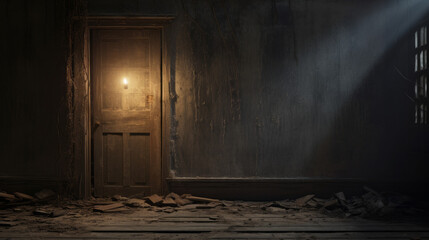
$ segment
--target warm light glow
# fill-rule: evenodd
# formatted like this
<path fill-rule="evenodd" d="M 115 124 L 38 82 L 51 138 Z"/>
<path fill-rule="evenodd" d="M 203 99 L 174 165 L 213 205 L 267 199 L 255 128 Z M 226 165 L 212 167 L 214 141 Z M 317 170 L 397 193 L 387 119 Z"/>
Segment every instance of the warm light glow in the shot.
<path fill-rule="evenodd" d="M 128 82 L 127 78 L 123 78 L 123 84 L 126 85 L 128 84 Z"/>

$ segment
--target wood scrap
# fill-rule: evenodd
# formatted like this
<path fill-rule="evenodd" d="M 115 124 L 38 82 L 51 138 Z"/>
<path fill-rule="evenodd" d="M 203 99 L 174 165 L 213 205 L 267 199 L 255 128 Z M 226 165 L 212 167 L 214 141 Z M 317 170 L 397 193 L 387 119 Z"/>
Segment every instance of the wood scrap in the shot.
<path fill-rule="evenodd" d="M 219 202 L 211 202 L 206 205 L 213 207 L 221 206 L 225 206 L 222 202 L 218 201 Z"/>
<path fill-rule="evenodd" d="M 295 203 L 299 206 L 305 206 L 308 201 L 312 199 L 315 195 L 313 194 L 309 194 L 311 195 L 307 195 L 302 197 L 295 200 Z"/>
<path fill-rule="evenodd" d="M 215 202 L 211 202 L 213 203 L 205 204 L 194 204 L 196 205 L 196 209 L 209 209 L 214 208 L 220 205 L 221 204 L 219 204 Z"/>
<path fill-rule="evenodd" d="M 169 197 L 173 199 L 176 203 L 178 206 L 182 206 L 187 204 L 191 204 L 193 202 L 188 199 L 184 198 L 183 198 L 177 194 L 173 192 L 171 193 L 169 193 L 166 197 L 166 198 Z"/>
<path fill-rule="evenodd" d="M 114 210 L 119 208 L 123 208 L 124 206 L 124 204 L 120 203 L 113 203 L 115 204 L 103 205 L 98 205 L 94 206 L 93 210 L 97 212 L 110 212 Z"/>
<path fill-rule="evenodd" d="M 34 197 L 31 196 L 23 193 L 17 192 L 15 192 L 14 195 L 18 198 L 24 200 L 34 200 Z"/>
<path fill-rule="evenodd" d="M 280 207 L 285 209 L 289 209 L 298 210 L 302 208 L 302 207 L 297 205 L 295 202 L 285 201 L 277 201 L 275 202 L 269 206 L 266 207 Z"/>
<path fill-rule="evenodd" d="M 149 203 L 153 205 L 155 205 L 160 204 L 163 200 L 159 195 L 155 194 L 152 195 L 148 197 L 146 197 L 146 201 L 147 199 Z"/>
<path fill-rule="evenodd" d="M 325 203 L 323 206 L 325 209 L 331 210 L 337 208 L 339 206 L 338 201 L 337 199 L 333 199 L 331 200 L 330 200 L 326 202 Z"/>
<path fill-rule="evenodd" d="M 166 213 L 171 213 L 175 211 L 175 209 L 170 207 L 166 208 L 162 211 Z"/>
<path fill-rule="evenodd" d="M 342 201 L 346 201 L 346 198 L 344 193 L 342 192 L 337 192 L 339 193 L 335 193 L 335 197 L 336 196 L 338 200 Z"/>
<path fill-rule="evenodd" d="M 186 196 L 186 199 L 196 202 L 201 202 L 205 203 L 214 202 L 219 202 L 219 200 L 218 199 L 214 199 L 202 197 L 200 197 L 189 195 L 190 196 Z"/>
<path fill-rule="evenodd" d="M 33 212 L 34 215 L 41 216 L 50 216 L 51 212 L 47 210 L 41 209 L 35 209 Z"/>
<path fill-rule="evenodd" d="M 272 212 L 285 212 L 286 210 L 287 209 L 276 207 L 269 207 L 265 210 Z"/>
<path fill-rule="evenodd" d="M 109 213 L 122 212 L 127 211 L 129 210 L 125 207 L 120 207 L 118 208 L 106 210 L 105 209 L 104 213 Z"/>
<path fill-rule="evenodd" d="M 133 198 L 129 199 L 129 200 L 125 202 L 125 206 L 126 205 L 130 207 L 139 207 L 143 208 L 151 206 L 145 202 L 147 201 L 145 201 L 140 199 L 134 198 Z"/>
<path fill-rule="evenodd" d="M 187 204 L 189 205 L 181 206 L 180 209 L 183 210 L 188 210 L 195 209 L 200 205 L 202 204 Z"/>
<path fill-rule="evenodd" d="M 185 199 L 189 196 L 191 196 L 191 194 L 184 194 L 180 195 L 181 197 L 181 198 Z"/>
<path fill-rule="evenodd" d="M 66 213 L 65 211 L 61 210 L 57 209 L 59 210 L 53 210 L 50 214 L 49 216 L 52 217 L 59 217 L 65 215 Z"/>
<path fill-rule="evenodd" d="M 176 207 L 177 205 L 177 204 L 172 198 L 168 197 L 167 196 L 164 200 L 163 198 L 161 205 L 166 206 Z"/>
<path fill-rule="evenodd" d="M 112 198 L 112 200 L 117 201 L 127 201 L 128 199 L 129 198 L 118 195 L 114 195 Z"/>
<path fill-rule="evenodd" d="M 307 202 L 307 205 L 311 207 L 315 208 L 320 206 L 320 204 L 314 200 L 311 200 Z"/>
<path fill-rule="evenodd" d="M 271 207 L 274 207 L 288 209 L 295 209 L 297 210 L 302 208 L 298 206 L 293 202 L 291 202 L 284 200 L 285 201 L 280 201 L 270 202 L 262 205 L 261 208 L 261 209 L 266 210 Z"/>
<path fill-rule="evenodd" d="M 92 201 L 90 202 L 94 205 L 108 205 L 113 204 L 116 202 L 112 201 Z M 71 203 L 75 206 L 77 206 L 75 203 Z M 80 207 L 81 207 L 83 206 L 78 206 Z"/>
<path fill-rule="evenodd" d="M 7 201 L 12 202 L 18 200 L 14 195 L 5 193 L 4 192 L 0 192 L 0 198 L 7 200 Z"/>

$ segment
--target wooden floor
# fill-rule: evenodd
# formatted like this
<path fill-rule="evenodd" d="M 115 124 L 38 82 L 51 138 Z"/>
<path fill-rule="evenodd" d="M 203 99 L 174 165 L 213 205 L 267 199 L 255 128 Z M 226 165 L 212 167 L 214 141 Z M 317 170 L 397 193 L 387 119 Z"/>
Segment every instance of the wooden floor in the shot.
<path fill-rule="evenodd" d="M 262 211 L 258 207 L 234 205 L 209 209 L 198 209 L 188 205 L 184 208 L 177 208 L 171 213 L 164 212 L 162 208 L 140 208 L 118 213 L 95 213 L 90 208 L 80 207 L 67 208 L 65 215 L 57 217 L 35 216 L 33 207 L 11 210 L 1 210 L 0 215 L 0 222 L 4 224 L 0 228 L 0 239 L 6 239 L 327 239 L 429 239 L 429 221 L 424 217 L 414 218 L 396 217 L 395 219 L 387 218 L 375 220 L 365 219 L 358 217 L 347 217 L 332 213 L 310 210 L 290 210 L 272 209 L 272 211 Z"/>

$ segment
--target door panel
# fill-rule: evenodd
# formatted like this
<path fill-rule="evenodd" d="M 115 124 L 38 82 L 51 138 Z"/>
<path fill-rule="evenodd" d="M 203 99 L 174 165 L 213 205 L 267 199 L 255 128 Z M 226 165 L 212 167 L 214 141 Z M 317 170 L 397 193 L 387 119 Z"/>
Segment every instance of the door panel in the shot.
<path fill-rule="evenodd" d="M 147 178 L 150 173 L 146 171 L 149 169 L 150 151 L 149 142 L 150 144 L 150 135 L 148 134 L 131 133 L 129 138 L 130 152 L 130 161 L 131 181 L 132 179 L 131 185 L 145 185 L 147 181 Z M 140 169 L 144 169 L 144 172 L 140 171 Z"/>
<path fill-rule="evenodd" d="M 94 179 L 96 196 L 107 196 L 117 194 L 127 195 L 145 192 L 145 194 L 160 193 L 161 183 L 161 138 L 160 119 L 161 109 L 161 58 L 160 31 L 155 29 L 130 29 L 128 30 L 94 30 L 92 34 L 91 49 L 92 108 L 94 152 Z M 123 84 L 125 78 L 128 84 Z"/>
<path fill-rule="evenodd" d="M 123 180 L 123 174 L 122 176 L 123 168 L 123 138 L 122 134 L 108 133 L 103 133 L 103 145 L 104 167 L 104 174 L 105 178 L 104 183 L 106 185 L 121 185 Z"/>

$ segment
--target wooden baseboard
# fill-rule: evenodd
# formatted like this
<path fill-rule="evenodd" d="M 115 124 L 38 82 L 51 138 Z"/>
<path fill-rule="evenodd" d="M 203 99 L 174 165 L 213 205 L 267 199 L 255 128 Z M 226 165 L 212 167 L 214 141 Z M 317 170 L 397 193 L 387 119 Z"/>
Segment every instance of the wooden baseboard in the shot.
<path fill-rule="evenodd" d="M 320 197 L 330 197 L 335 193 L 341 191 L 350 196 L 355 195 L 359 195 L 363 193 L 363 186 L 368 186 L 378 191 L 398 192 L 410 195 L 415 195 L 421 197 L 426 194 L 421 189 L 428 189 L 428 182 L 417 182 L 371 181 L 359 179 L 327 179 L 305 178 L 277 179 L 260 178 L 256 179 L 252 178 L 172 178 L 167 179 L 169 190 L 180 194 L 189 193 L 194 195 L 229 200 L 249 200 L 258 201 L 277 200 L 300 197 L 309 194 L 315 194 Z"/>
<path fill-rule="evenodd" d="M 50 189 L 58 193 L 63 193 L 64 189 L 66 185 L 66 181 L 65 180 L 50 178 L 29 177 L 25 176 L 0 176 L 0 191 L 13 192 L 20 192 L 28 194 L 33 194 L 43 189 Z"/>
<path fill-rule="evenodd" d="M 342 191 L 348 196 L 363 194 L 363 186 L 368 186 L 380 192 L 384 191 L 401 193 L 422 198 L 427 198 L 429 194 L 429 181 L 380 181 L 356 179 L 327 179 L 305 178 L 276 179 L 270 178 L 167 178 L 168 187 L 170 192 L 175 192 L 179 194 L 188 193 L 195 195 L 228 200 L 247 200 L 260 201 L 290 199 L 309 194 L 315 194 L 320 197 L 331 197 L 334 193 Z M 0 191 L 13 192 L 20 192 L 32 194 L 45 188 L 54 190 L 64 196 L 68 196 L 66 190 L 68 185 L 66 180 L 46 178 L 8 176 L 0 176 Z"/>

